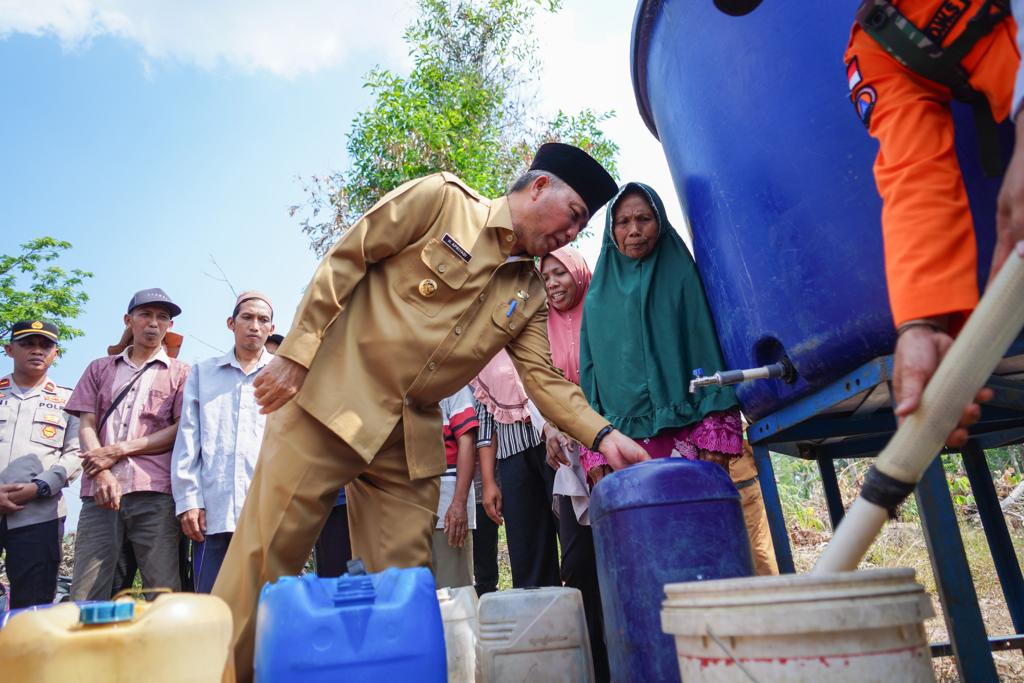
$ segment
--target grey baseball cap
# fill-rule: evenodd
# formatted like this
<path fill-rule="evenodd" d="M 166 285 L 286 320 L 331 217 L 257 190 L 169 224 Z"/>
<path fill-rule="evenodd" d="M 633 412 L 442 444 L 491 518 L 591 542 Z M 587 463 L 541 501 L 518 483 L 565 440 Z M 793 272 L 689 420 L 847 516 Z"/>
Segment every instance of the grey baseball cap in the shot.
<path fill-rule="evenodd" d="M 151 288 L 137 291 L 131 299 L 128 305 L 127 312 L 130 313 L 136 308 L 149 305 L 154 306 L 160 306 L 168 310 L 172 318 L 180 315 L 181 310 L 161 288 Z"/>

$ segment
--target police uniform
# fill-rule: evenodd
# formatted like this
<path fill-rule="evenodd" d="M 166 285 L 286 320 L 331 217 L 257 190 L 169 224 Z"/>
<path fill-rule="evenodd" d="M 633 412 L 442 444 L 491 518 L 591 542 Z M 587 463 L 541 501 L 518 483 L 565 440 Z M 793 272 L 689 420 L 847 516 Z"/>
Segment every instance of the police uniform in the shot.
<path fill-rule="evenodd" d="M 13 374 L 0 379 L 0 484 L 36 483 L 39 489 L 38 498 L 23 503 L 23 510 L 0 515 L 0 548 L 6 551 L 6 570 L 11 583 L 11 606 L 15 608 L 52 602 L 55 594 L 63 531 L 63 519 L 66 514 L 61 490 L 80 473 L 78 419 L 63 411 L 72 389 L 56 385 L 48 376 L 35 388 L 24 390 L 15 384 Z M 48 322 L 32 321 L 15 325 L 11 341 L 33 334 L 41 334 L 56 341 L 57 328 Z"/>
<path fill-rule="evenodd" d="M 528 392 L 545 416 L 575 438 L 589 445 L 608 423 L 591 409 L 578 387 L 566 381 L 552 366 L 546 331 L 545 288 L 532 258 L 510 253 L 515 240 L 507 198 L 487 200 L 450 173 L 440 173 L 406 183 L 385 196 L 350 229 L 324 258 L 310 283 L 278 354 L 309 369 L 298 396 L 269 416 L 253 482 L 213 593 L 229 602 L 234 616 L 236 670 L 241 681 L 251 676 L 255 613 L 259 589 L 268 581 L 300 571 L 342 485 L 346 493 L 353 557 L 362 558 L 370 571 L 431 564 L 431 534 L 439 497 L 438 476 L 446 469 L 439 401 L 466 385 L 501 348 L 507 348 Z M 614 195 L 615 183 L 595 161 L 570 154 L 575 169 L 593 163 L 608 181 L 592 212 Z M 554 172 L 587 199 L 567 176 L 573 170 Z"/>

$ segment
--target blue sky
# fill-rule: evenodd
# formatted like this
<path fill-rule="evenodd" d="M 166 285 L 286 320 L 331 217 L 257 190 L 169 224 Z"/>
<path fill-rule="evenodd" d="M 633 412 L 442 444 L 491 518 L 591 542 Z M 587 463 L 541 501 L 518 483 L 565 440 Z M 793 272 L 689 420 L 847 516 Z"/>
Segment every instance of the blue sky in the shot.
<path fill-rule="evenodd" d="M 69 344 L 52 374 L 59 383 L 74 385 L 86 364 L 119 338 L 125 306 L 134 290 L 156 286 L 164 288 L 184 310 L 174 329 L 187 336 L 181 358 L 189 362 L 203 358 L 231 346 L 224 323 L 234 300 L 227 285 L 214 279 L 213 255 L 237 289 L 261 288 L 274 298 L 278 328 L 283 334 L 316 261 L 288 207 L 304 199 L 298 177 L 347 168 L 343 144 L 353 115 L 370 103 L 360 77 L 376 63 L 403 71 L 409 65 L 400 35 L 415 6 L 411 1 L 354 2 L 321 0 L 282 4 L 267 0 L 224 2 L 141 3 L 122 0 L 48 0 L 0 9 L 0 154 L 0 253 L 13 254 L 20 243 L 45 234 L 68 240 L 75 246 L 59 264 L 93 271 L 89 302 L 77 323 L 87 334 Z M 537 28 L 543 68 L 536 109 L 543 116 L 584 107 L 618 112 L 605 129 L 622 147 L 620 176 L 652 182 L 666 197 L 674 224 L 682 226 L 659 145 L 644 127 L 636 111 L 629 79 L 629 38 L 633 9 L 625 0 L 567 0 L 561 14 L 543 17 Z M 596 240 L 582 245 L 591 260 L 596 256 Z"/>

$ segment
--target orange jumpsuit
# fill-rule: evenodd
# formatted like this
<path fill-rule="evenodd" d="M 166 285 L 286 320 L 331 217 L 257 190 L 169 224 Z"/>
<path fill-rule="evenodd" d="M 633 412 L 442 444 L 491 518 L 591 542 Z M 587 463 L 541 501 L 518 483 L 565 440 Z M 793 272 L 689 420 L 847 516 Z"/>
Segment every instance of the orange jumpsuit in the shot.
<path fill-rule="evenodd" d="M 851 101 L 872 136 L 880 142 L 874 169 L 875 179 L 883 201 L 882 219 L 886 272 L 891 308 L 896 325 L 918 318 L 950 314 L 954 332 L 978 303 L 977 258 L 972 218 L 954 146 L 954 132 L 950 89 L 921 77 L 898 63 L 870 36 L 855 24 L 845 58 Z M 1004 21 L 975 45 L 962 62 L 972 87 L 986 95 L 996 121 L 1006 120 L 1010 112 L 1014 83 L 1020 59 L 1016 43 L 1016 25 L 1012 18 Z M 948 47 L 983 3 L 978 0 L 892 0 L 894 5 L 916 26 Z"/>

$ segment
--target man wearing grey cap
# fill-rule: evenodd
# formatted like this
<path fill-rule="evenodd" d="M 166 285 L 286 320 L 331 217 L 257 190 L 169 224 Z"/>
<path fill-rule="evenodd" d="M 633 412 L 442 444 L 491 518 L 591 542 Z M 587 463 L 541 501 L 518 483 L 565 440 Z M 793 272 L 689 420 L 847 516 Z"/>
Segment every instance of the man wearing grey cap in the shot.
<path fill-rule="evenodd" d="M 271 414 L 247 500 L 213 592 L 233 607 L 236 669 L 240 681 L 252 677 L 256 602 L 263 583 L 301 570 L 341 486 L 345 486 L 353 556 L 362 558 L 370 571 L 430 564 L 440 476 L 446 468 L 438 401 L 466 385 L 501 348 L 506 348 L 535 404 L 562 430 L 601 453 L 617 468 L 647 457 L 645 451 L 592 410 L 578 387 L 564 379 L 552 365 L 546 331 L 545 288 L 532 260 L 571 242 L 593 214 L 616 193 L 616 183 L 600 164 L 577 147 L 554 143 L 541 146 L 530 169 L 503 198 L 486 199 L 449 173 L 440 173 L 406 183 L 384 196 L 336 243 L 316 271 L 280 349 L 255 382 L 257 401 Z"/>
<path fill-rule="evenodd" d="M 192 562 L 195 591 L 210 593 L 232 536 L 250 484 L 263 435 L 266 416 L 261 414 L 255 399 L 253 383 L 258 373 L 273 357 L 265 347 L 266 340 L 274 330 L 272 304 L 269 297 L 259 291 L 246 291 L 238 296 L 227 325 L 234 338 L 233 349 L 226 354 L 201 361 L 192 370 L 185 386 L 182 414 L 172 456 L 172 490 L 183 533 L 192 541 Z"/>
<path fill-rule="evenodd" d="M 130 543 L 141 572 L 144 587 L 180 589 L 178 550 L 180 531 L 171 494 L 170 469 L 171 449 L 175 438 L 189 366 L 169 356 L 161 344 L 181 310 L 161 288 L 139 290 L 129 301 L 124 321 L 132 334 L 132 344 L 118 355 L 102 357 L 88 364 L 65 409 L 80 418 L 80 436 L 84 472 L 81 491 L 82 506 L 76 538 L 72 599 L 77 600 L 109 600 L 123 540 Z"/>
<path fill-rule="evenodd" d="M 0 549 L 6 553 L 6 571 L 11 584 L 11 608 L 52 603 L 55 595 L 61 552 L 65 511 L 61 491 L 81 470 L 79 459 L 78 419 L 64 412 L 64 405 L 71 393 L 70 389 L 58 385 L 46 374 L 57 356 L 58 328 L 52 323 L 41 320 L 27 320 L 14 323 L 6 353 L 13 361 L 13 372 L 0 379 Z"/>

